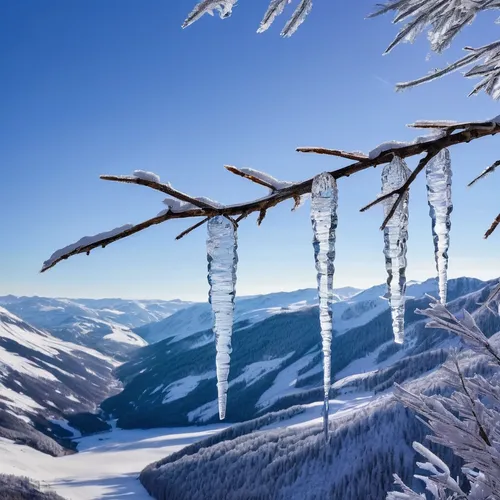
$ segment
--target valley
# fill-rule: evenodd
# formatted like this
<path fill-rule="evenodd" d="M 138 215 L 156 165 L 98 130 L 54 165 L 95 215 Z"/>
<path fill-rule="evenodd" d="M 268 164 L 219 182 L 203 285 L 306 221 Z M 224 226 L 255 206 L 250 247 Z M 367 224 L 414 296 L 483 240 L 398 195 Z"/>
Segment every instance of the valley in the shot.
<path fill-rule="evenodd" d="M 273 491 L 273 498 L 317 498 L 307 496 L 307 483 L 320 482 L 319 498 L 334 490 L 336 500 L 355 500 L 377 491 L 378 498 L 389 489 L 393 470 L 408 480 L 415 471 L 415 454 L 407 443 L 425 438 L 425 429 L 408 410 L 397 404 L 393 396 L 394 383 L 429 392 L 445 390 L 446 384 L 441 367 L 452 349 L 462 347 L 455 337 L 426 326 L 427 321 L 415 311 L 426 308 L 437 294 L 437 280 L 408 283 L 406 310 L 406 340 L 403 346 L 393 344 L 390 315 L 383 285 L 360 291 L 352 288 L 338 290 L 333 305 L 335 332 L 333 342 L 330 441 L 326 447 L 322 432 L 322 370 L 316 290 L 308 290 L 238 298 L 231 365 L 227 421 L 219 422 L 217 416 L 213 338 L 208 304 L 166 303 L 151 301 L 138 306 L 136 301 L 2 297 L 0 312 L 0 470 L 5 474 L 26 475 L 67 499 L 134 498 L 164 497 L 188 500 L 224 498 L 230 500 L 246 499 L 259 478 L 261 493 Z M 449 309 L 456 314 L 469 310 L 488 336 L 500 331 L 500 318 L 479 306 L 499 282 L 464 277 L 449 281 Z M 138 340 L 132 349 L 115 348 L 113 353 L 103 341 L 110 328 Z M 486 369 L 479 358 L 463 350 L 461 357 L 479 374 Z M 322 479 L 324 464 L 340 464 L 355 461 L 357 468 L 337 468 L 336 473 Z M 214 477 L 219 490 L 200 496 L 206 476 Z"/>

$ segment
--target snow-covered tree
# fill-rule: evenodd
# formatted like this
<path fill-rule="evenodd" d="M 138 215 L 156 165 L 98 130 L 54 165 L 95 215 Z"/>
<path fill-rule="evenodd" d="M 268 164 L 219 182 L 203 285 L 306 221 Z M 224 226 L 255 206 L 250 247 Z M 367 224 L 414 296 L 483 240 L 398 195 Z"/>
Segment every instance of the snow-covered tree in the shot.
<path fill-rule="evenodd" d="M 450 448 L 456 455 L 464 460 L 463 472 L 470 486 L 466 488 L 461 487 L 458 480 L 452 477 L 448 466 L 427 448 L 420 443 L 414 443 L 413 448 L 427 460 L 416 464 L 426 473 L 414 476 L 423 482 L 426 490 L 431 497 L 440 500 L 448 499 L 491 500 L 500 498 L 500 349 L 491 343 L 476 324 L 474 317 L 465 311 L 462 319 L 458 319 L 441 304 L 435 304 L 429 309 L 421 312 L 431 319 L 426 325 L 431 328 L 441 328 L 457 334 L 465 344 L 491 365 L 491 375 L 487 377 L 476 374 L 467 374 L 461 369 L 459 357 L 456 355 L 444 366 L 449 386 L 455 390 L 451 395 L 434 395 L 414 394 L 397 385 L 395 395 L 403 404 L 417 413 L 433 433 L 427 438 L 433 442 Z M 402 491 L 388 493 L 388 500 L 404 499 L 408 500 L 426 498 L 409 487 L 396 475 L 395 481 Z M 491 297 L 484 306 L 488 307 L 491 303 Z"/>

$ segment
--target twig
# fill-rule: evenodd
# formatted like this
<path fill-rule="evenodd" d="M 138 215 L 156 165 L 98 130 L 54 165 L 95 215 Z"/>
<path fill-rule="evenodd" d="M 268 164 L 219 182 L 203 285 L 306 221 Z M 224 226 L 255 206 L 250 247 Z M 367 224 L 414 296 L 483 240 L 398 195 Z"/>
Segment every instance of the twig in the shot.
<path fill-rule="evenodd" d="M 205 202 L 199 200 L 173 188 L 170 185 L 132 176 L 124 176 L 102 175 L 101 174 L 100 179 L 110 181 L 135 184 L 146 186 L 169 195 L 200 208 L 207 209 L 214 208 L 213 206 Z"/>
<path fill-rule="evenodd" d="M 233 166 L 225 165 L 225 168 L 230 172 L 234 174 L 252 181 L 253 182 L 257 184 L 268 188 L 272 191 L 276 191 L 276 189 L 272 184 L 265 182 L 265 181 L 245 172 L 244 172 Z"/>
<path fill-rule="evenodd" d="M 157 224 L 173 219 L 199 217 L 207 218 L 219 215 L 236 217 L 235 222 L 239 222 L 255 211 L 260 213 L 259 219 L 261 223 L 267 210 L 289 199 L 296 199 L 300 196 L 311 192 L 313 178 L 277 190 L 265 197 L 248 202 L 228 206 L 216 207 L 180 192 L 167 185 L 133 177 L 101 176 L 106 180 L 143 185 L 162 192 L 193 205 L 198 208 L 188 209 L 176 212 L 169 211 L 159 216 L 147 220 L 111 237 L 74 249 L 57 258 L 46 268 L 42 272 L 54 266 L 59 262 L 77 254 L 86 253 L 124 238 Z M 447 148 L 457 144 L 464 143 L 484 137 L 500 133 L 500 124 L 493 122 L 475 123 L 466 124 L 466 130 L 446 135 L 424 142 L 418 142 L 384 151 L 374 158 L 364 157 L 360 160 L 361 155 L 353 153 L 358 161 L 329 173 L 336 179 L 349 176 L 370 168 L 390 162 L 395 154 L 402 159 Z M 298 151 L 323 154 L 327 151 L 334 152 L 339 150 L 328 150 L 324 148 L 298 148 Z M 500 222 L 500 214 L 494 225 L 484 237 L 489 236 Z M 417 175 L 419 166 L 412 175 Z M 383 201 L 378 198 L 377 202 Z"/>
<path fill-rule="evenodd" d="M 468 187 L 470 187 L 478 181 L 490 173 L 494 172 L 495 169 L 499 166 L 500 166 L 500 160 L 497 160 L 491 165 L 487 168 L 478 176 L 474 179 L 468 184 Z"/>
<path fill-rule="evenodd" d="M 492 446 L 491 442 L 487 434 L 478 417 L 476 404 L 473 398 L 469 392 L 457 359 L 454 357 L 453 361 L 456 367 L 457 371 L 463 390 L 465 394 L 468 398 L 471 404 L 470 409 L 473 416 L 478 426 L 480 436 L 487 446 Z"/>
<path fill-rule="evenodd" d="M 420 160 L 418 165 L 406 181 L 401 187 L 394 190 L 379 197 L 364 207 L 360 209 L 361 213 L 389 198 L 395 195 L 399 195 L 394 203 L 390 211 L 386 217 L 380 229 L 383 230 L 389 221 L 393 216 L 397 208 L 403 199 L 405 194 L 420 172 L 424 169 L 427 164 L 439 151 L 430 148 L 426 156 Z"/>
<path fill-rule="evenodd" d="M 486 232 L 484 236 L 484 239 L 487 239 L 496 229 L 500 223 L 500 213 L 493 222 L 490 227 Z"/>
<path fill-rule="evenodd" d="M 178 235 L 175 239 L 178 240 L 182 239 L 182 238 L 203 225 L 207 222 L 208 222 L 209 218 L 206 218 L 191 226 Z"/>
<path fill-rule="evenodd" d="M 368 156 L 362 153 L 354 152 L 346 152 L 341 150 L 331 149 L 316 147 L 301 147 L 296 149 L 297 152 L 308 153 L 313 153 L 334 156 L 353 160 L 360 161 L 368 159 Z"/>

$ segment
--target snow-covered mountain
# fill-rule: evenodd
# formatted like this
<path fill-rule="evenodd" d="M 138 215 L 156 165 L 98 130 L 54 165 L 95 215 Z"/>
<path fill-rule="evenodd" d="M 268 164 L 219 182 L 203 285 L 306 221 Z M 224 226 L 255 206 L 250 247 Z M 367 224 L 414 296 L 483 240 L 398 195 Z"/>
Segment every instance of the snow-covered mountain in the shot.
<path fill-rule="evenodd" d="M 249 325 L 254 324 L 276 314 L 299 311 L 316 306 L 318 302 L 317 289 L 303 289 L 291 292 L 280 292 L 264 295 L 237 297 L 235 308 L 235 321 Z M 192 305 L 170 316 L 164 320 L 135 329 L 133 330 L 150 343 L 154 343 L 164 339 L 180 340 L 193 334 L 212 327 L 212 314 L 210 305 L 206 302 Z M 351 287 L 345 287 L 334 290 L 335 302 L 341 302 L 357 294 L 361 290 Z"/>
<path fill-rule="evenodd" d="M 229 422 L 241 421 L 299 403 L 311 403 L 322 399 L 322 366 L 318 315 L 316 305 L 303 305 L 270 313 L 268 308 L 259 308 L 254 314 L 249 309 L 246 317 L 253 318 L 261 314 L 260 319 L 241 321 L 236 324 L 233 339 L 227 418 Z M 166 339 L 142 349 L 128 362 L 117 369 L 117 375 L 125 385 L 123 391 L 103 402 L 102 408 L 119 419 L 119 425 L 126 427 L 150 427 L 179 425 L 217 421 L 217 412 L 213 334 L 209 328 L 195 333 L 178 335 L 174 329 Z M 424 358 L 407 365 L 401 363 L 399 373 L 408 376 L 405 366 L 415 366 L 415 370 L 421 373 L 442 363 L 446 355 L 441 350 L 449 347 L 442 333 L 424 329 L 424 320 L 414 312 L 416 308 L 426 308 L 430 300 L 425 294 L 437 296 L 437 282 L 433 279 L 422 283 L 411 283 L 408 288 L 409 299 L 406 308 L 407 340 L 403 349 L 393 343 L 390 314 L 387 303 L 381 296 L 386 287 L 375 287 L 333 304 L 336 334 L 332 343 L 332 372 L 337 381 L 367 372 L 390 369 L 403 358 L 424 354 Z M 449 299 L 454 307 L 477 307 L 477 301 L 494 285 L 471 278 L 461 278 L 449 282 Z M 191 308 L 171 317 L 187 313 Z"/>
<path fill-rule="evenodd" d="M 430 433 L 427 427 L 393 397 L 391 388 L 394 382 L 403 382 L 407 390 L 428 395 L 450 391 L 449 377 L 439 366 L 449 346 L 458 341 L 443 331 L 428 329 L 424 333 L 422 321 L 412 322 L 409 347 L 405 348 L 404 358 L 388 367 L 365 373 L 359 373 L 344 384 L 337 384 L 337 395 L 331 400 L 330 435 L 327 442 L 324 438 L 320 402 L 299 405 L 254 419 L 231 427 L 215 436 L 211 436 L 149 465 L 140 475 L 141 482 L 154 498 L 174 498 L 178 500 L 202 500 L 257 498 L 264 500 L 356 500 L 360 499 L 385 500 L 388 491 L 395 491 L 393 472 L 417 491 L 424 492 L 421 483 L 413 478 L 415 473 L 423 474 L 418 467 L 416 454 L 411 445 L 413 441 L 423 442 L 449 466 L 453 478 L 457 477 L 464 463 L 447 448 L 429 442 L 424 437 Z M 460 353 L 460 363 L 465 373 L 489 375 L 497 369 L 484 356 L 465 350 Z M 482 290 L 462 295 L 449 305 L 456 312 L 464 308 L 474 312 L 494 286 L 487 283 Z M 486 334 L 500 330 L 500 318 L 483 307 L 474 317 Z M 500 332 L 489 339 L 493 346 L 500 349 Z M 203 487 L 209 477 L 211 488 Z"/>
<path fill-rule="evenodd" d="M 36 297 L 18 297 L 10 295 L 0 298 L 0 305 L 30 324 L 44 330 L 61 339 L 77 343 L 123 359 L 136 349 L 148 344 L 140 335 L 135 333 L 130 329 L 153 322 L 157 322 L 192 304 L 178 300 L 168 301 L 143 300 L 103 299 L 73 299 Z"/>
<path fill-rule="evenodd" d="M 71 432 L 64 430 L 67 426 L 64 421 L 72 415 L 96 410 L 98 404 L 108 395 L 118 389 L 118 383 L 111 374 L 117 363 L 96 351 L 85 347 L 60 340 L 43 331 L 37 329 L 0 307 L 0 436 L 26 443 L 48 453 L 61 454 L 63 449 L 54 441 L 39 432 L 61 437 L 70 436 Z"/>

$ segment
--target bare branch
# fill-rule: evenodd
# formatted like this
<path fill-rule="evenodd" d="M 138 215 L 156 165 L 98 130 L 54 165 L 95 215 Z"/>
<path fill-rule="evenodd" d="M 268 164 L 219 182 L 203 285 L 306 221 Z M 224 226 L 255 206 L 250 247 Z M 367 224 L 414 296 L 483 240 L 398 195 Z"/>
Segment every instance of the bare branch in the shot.
<path fill-rule="evenodd" d="M 468 187 L 470 187 L 478 181 L 494 171 L 499 165 L 500 167 L 500 160 L 497 160 L 491 165 L 487 168 L 478 176 L 474 179 L 468 184 Z"/>
<path fill-rule="evenodd" d="M 176 190 L 169 185 L 135 177 L 123 177 L 107 175 L 100 177 L 105 180 L 143 185 L 167 194 L 175 198 L 190 204 L 195 207 L 176 211 L 168 210 L 153 218 L 131 227 L 124 231 L 79 247 L 74 245 L 66 252 L 60 251 L 61 255 L 48 261 L 50 265 L 44 267 L 42 271 L 49 269 L 61 261 L 78 254 L 87 253 L 96 248 L 103 247 L 157 224 L 173 219 L 200 217 L 207 218 L 219 215 L 233 217 L 236 224 L 254 212 L 258 212 L 260 224 L 269 209 L 289 199 L 297 200 L 301 196 L 311 192 L 313 178 L 297 183 L 285 185 L 267 196 L 247 202 L 226 206 L 216 206 Z M 441 149 L 500 133 L 500 125 L 493 121 L 465 124 L 463 130 L 434 138 L 419 140 L 382 151 L 375 157 L 363 157 L 359 154 L 353 153 L 359 160 L 344 167 L 330 172 L 335 179 L 349 176 L 370 168 L 390 162 L 395 154 L 403 159 L 427 153 L 426 157 L 419 163 L 409 180 L 408 186 L 425 166 L 430 154 L 434 155 Z M 298 148 L 299 152 L 310 152 L 339 156 L 330 152 L 340 151 L 323 148 Z M 489 236 L 500 222 L 500 215 L 485 236 Z M 383 199 L 376 199 L 377 203 Z"/>
<path fill-rule="evenodd" d="M 178 240 L 182 239 L 184 237 L 196 229 L 208 222 L 209 218 L 206 218 L 202 220 L 191 226 L 178 235 L 175 239 Z"/>
<path fill-rule="evenodd" d="M 408 191 L 410 186 L 416 178 L 420 172 L 424 169 L 427 164 L 439 151 L 429 150 L 426 156 L 420 160 L 418 165 L 412 173 L 404 185 L 400 188 L 400 192 L 398 197 L 384 221 L 380 228 L 382 231 L 386 227 L 388 223 L 393 216 L 404 197 L 405 193 Z"/>
<path fill-rule="evenodd" d="M 380 229 L 383 230 L 394 214 L 397 208 L 401 202 L 405 194 L 420 172 L 424 169 L 427 164 L 439 151 L 429 149 L 427 155 L 419 161 L 419 163 L 415 170 L 413 171 L 406 182 L 399 188 L 380 196 L 376 199 L 364 207 L 360 209 L 361 213 L 389 198 L 395 195 L 398 195 L 398 197 L 384 221 Z"/>
<path fill-rule="evenodd" d="M 500 223 L 500 213 L 493 222 L 490 227 L 486 232 L 484 236 L 484 239 L 487 239 L 496 229 Z"/>
<path fill-rule="evenodd" d="M 348 152 L 340 150 L 323 148 L 319 147 L 301 147 L 296 149 L 297 152 L 308 153 L 313 153 L 334 156 L 353 160 L 360 161 L 368 159 L 368 156 L 362 153 L 356 152 Z"/>

